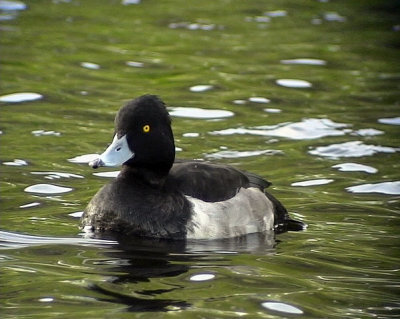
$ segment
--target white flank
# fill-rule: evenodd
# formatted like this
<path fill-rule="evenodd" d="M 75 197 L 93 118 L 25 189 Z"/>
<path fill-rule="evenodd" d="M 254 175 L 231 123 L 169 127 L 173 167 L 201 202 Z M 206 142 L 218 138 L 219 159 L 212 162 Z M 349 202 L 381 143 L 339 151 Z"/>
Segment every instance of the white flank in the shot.
<path fill-rule="evenodd" d="M 258 188 L 250 188 L 246 189 L 242 188 L 234 197 L 225 201 L 210 203 L 195 198 L 187 197 L 193 206 L 192 227 L 188 228 L 187 239 L 206 239 L 229 238 L 273 229 L 274 223 L 273 204 Z"/>

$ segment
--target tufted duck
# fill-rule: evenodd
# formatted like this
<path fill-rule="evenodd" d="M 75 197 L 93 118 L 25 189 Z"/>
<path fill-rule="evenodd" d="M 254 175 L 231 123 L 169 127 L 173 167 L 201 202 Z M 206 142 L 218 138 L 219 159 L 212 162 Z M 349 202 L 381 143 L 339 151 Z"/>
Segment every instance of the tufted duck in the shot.
<path fill-rule="evenodd" d="M 153 95 L 145 95 L 131 101 L 121 108 L 115 117 L 115 135 L 112 143 L 99 158 L 90 163 L 93 168 L 122 165 L 121 173 L 115 179 L 101 188 L 89 203 L 81 219 L 82 227 L 97 232 L 115 232 L 127 235 L 157 238 L 180 239 L 208 239 L 227 238 L 271 230 L 282 231 L 303 229 L 305 224 L 291 219 L 283 205 L 272 195 L 264 191 L 271 183 L 256 175 L 225 165 L 197 161 L 175 160 L 175 147 L 170 118 L 165 105 L 159 98 Z"/>

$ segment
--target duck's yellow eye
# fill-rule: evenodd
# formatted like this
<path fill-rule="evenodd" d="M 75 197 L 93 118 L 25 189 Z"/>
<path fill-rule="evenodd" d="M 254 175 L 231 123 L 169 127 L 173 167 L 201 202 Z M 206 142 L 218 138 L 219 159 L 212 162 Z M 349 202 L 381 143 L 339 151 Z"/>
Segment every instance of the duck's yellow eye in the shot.
<path fill-rule="evenodd" d="M 150 132 L 150 126 L 148 125 L 144 125 L 143 128 L 142 127 L 144 133 L 146 133 Z"/>

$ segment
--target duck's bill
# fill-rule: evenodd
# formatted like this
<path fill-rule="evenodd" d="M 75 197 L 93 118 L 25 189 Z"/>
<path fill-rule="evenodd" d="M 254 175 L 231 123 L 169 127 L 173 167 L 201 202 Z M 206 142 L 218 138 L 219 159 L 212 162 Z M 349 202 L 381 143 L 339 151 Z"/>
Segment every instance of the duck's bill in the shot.
<path fill-rule="evenodd" d="M 130 159 L 134 157 L 134 153 L 130 149 L 127 141 L 126 134 L 118 139 L 117 134 L 114 137 L 113 141 L 105 151 L 96 159 L 90 162 L 89 165 L 93 168 L 97 168 L 103 166 L 117 166 L 121 165 Z"/>

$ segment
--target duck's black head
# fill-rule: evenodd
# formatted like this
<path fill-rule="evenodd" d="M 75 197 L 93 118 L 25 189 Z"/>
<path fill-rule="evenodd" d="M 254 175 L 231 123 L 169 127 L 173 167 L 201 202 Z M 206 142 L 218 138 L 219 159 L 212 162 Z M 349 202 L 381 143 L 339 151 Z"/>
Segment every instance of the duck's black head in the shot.
<path fill-rule="evenodd" d="M 175 157 L 175 148 L 173 135 L 171 127 L 171 120 L 164 103 L 157 97 L 153 95 L 144 95 L 129 102 L 118 111 L 115 120 L 115 133 L 113 142 L 99 158 L 89 164 L 94 168 L 101 166 L 113 166 L 122 165 L 132 169 L 139 174 L 154 180 L 165 177 L 168 173 L 173 164 Z"/>

